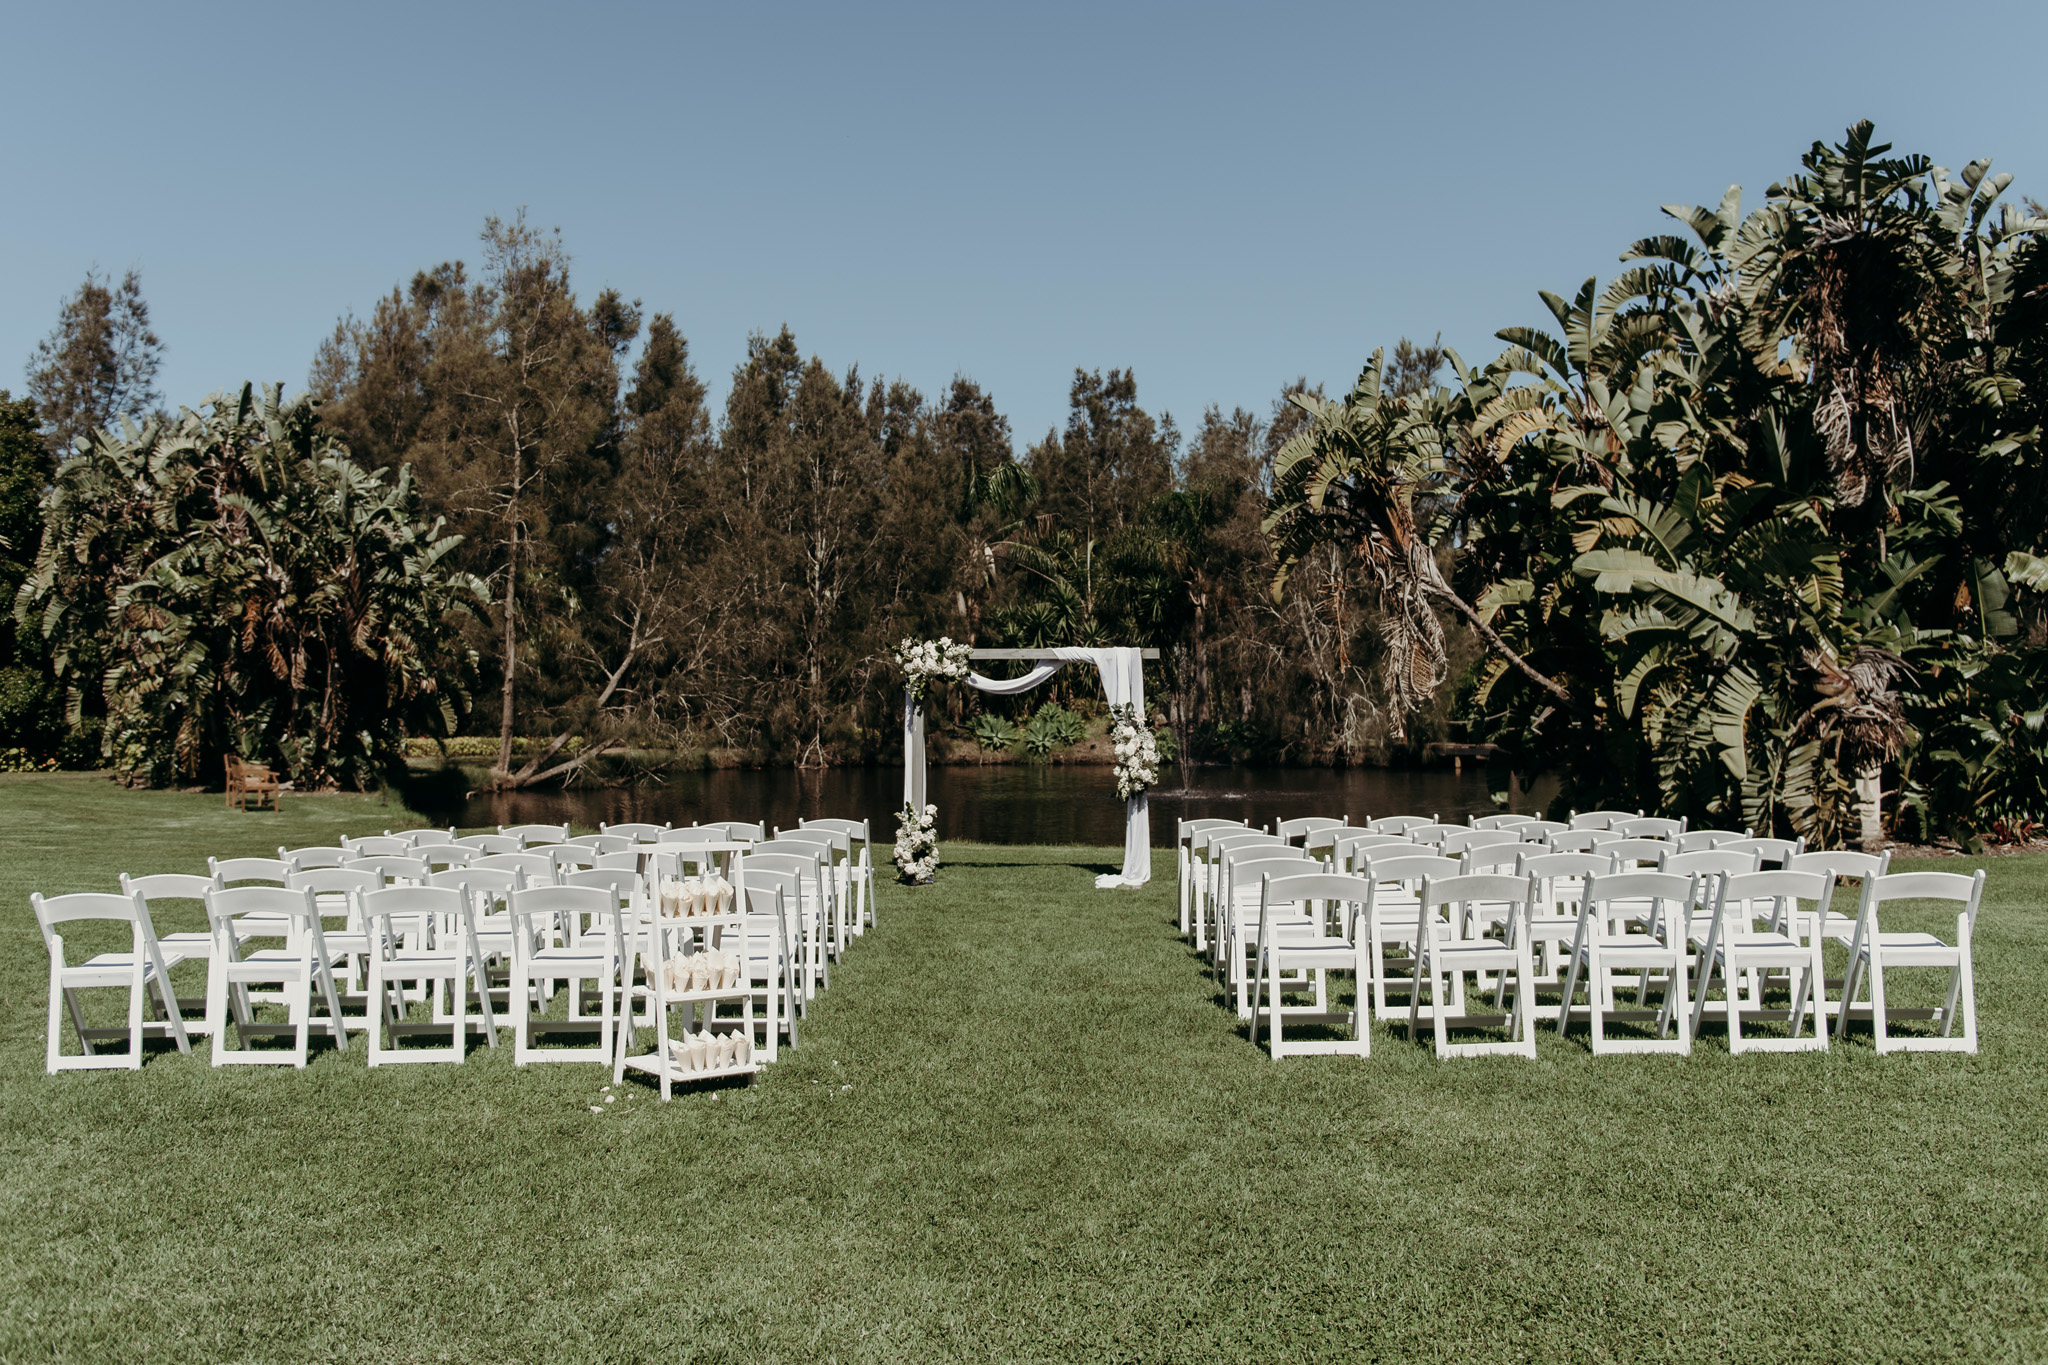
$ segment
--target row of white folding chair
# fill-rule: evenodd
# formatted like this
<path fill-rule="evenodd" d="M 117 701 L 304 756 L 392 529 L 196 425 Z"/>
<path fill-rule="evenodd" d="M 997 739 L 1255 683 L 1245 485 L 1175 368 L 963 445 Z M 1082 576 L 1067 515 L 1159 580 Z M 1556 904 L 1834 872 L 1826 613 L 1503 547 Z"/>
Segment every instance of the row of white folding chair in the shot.
<path fill-rule="evenodd" d="M 1541 844 L 1491 845 L 1469 850 L 1455 860 L 1424 847 L 1382 841 L 1387 836 L 1368 836 L 1345 847 L 1346 868 L 1373 883 L 1361 946 L 1366 954 L 1374 1011 L 1383 1015 L 1390 1007 L 1388 988 L 1410 992 L 1411 1008 L 1420 1008 L 1415 979 L 1393 976 L 1390 952 L 1404 950 L 1413 961 L 1422 917 L 1421 878 L 1496 874 L 1517 880 L 1537 877 L 1535 897 L 1519 915 L 1512 906 L 1468 899 L 1460 901 L 1459 937 L 1482 937 L 1498 929 L 1505 947 L 1515 948 L 1517 935 L 1524 935 L 1532 960 L 1541 952 L 1542 972 L 1531 971 L 1530 984 L 1559 981 L 1561 949 L 1577 928 L 1579 886 L 1589 875 L 1619 870 L 1616 860 L 1609 856 L 1550 852 Z M 1455 998 L 1446 1003 L 1433 998 L 1427 1009 L 1433 1018 L 1441 1006 L 1454 1014 L 1464 1008 L 1462 975 L 1452 985 Z"/>
<path fill-rule="evenodd" d="M 1269 1024 L 1269 1052 L 1275 1057 L 1303 1052 L 1369 1053 L 1372 939 L 1404 934 L 1413 945 L 1419 975 L 1410 985 L 1409 1028 L 1412 1039 L 1421 1020 L 1425 980 L 1439 1056 L 1463 1056 L 1505 1051 L 1533 1056 L 1529 965 L 1526 932 L 1495 939 L 1472 935 L 1473 911 L 1482 906 L 1525 914 L 1534 897 L 1534 879 L 1460 872 L 1457 861 L 1419 849 L 1405 857 L 1385 858 L 1373 875 L 1353 876 L 1319 871 L 1291 872 L 1287 864 L 1270 862 L 1260 870 L 1259 924 L 1251 966 L 1253 980 L 1248 1011 L 1255 1043 L 1262 1016 Z M 1465 977 L 1476 973 L 1515 978 L 1514 1003 L 1506 1042 L 1451 1043 L 1448 1028 L 1486 1025 L 1497 1021 L 1465 1013 Z M 1296 1013 L 1348 1022 L 1351 1037 L 1336 1041 L 1288 1043 L 1284 1020 Z M 1333 970 L 1349 971 L 1354 981 L 1354 1006 L 1349 1012 L 1330 1011 L 1328 974 Z M 1290 971 L 1313 977 L 1314 1003 L 1287 1007 L 1280 998 Z M 1382 897 L 1383 887 L 1420 877 L 1411 918 Z"/>
<path fill-rule="evenodd" d="M 407 958 L 406 980 L 427 976 L 412 956 L 446 952 L 447 941 L 464 941 L 472 959 L 469 979 L 489 1016 L 490 990 L 482 965 L 491 958 L 536 949 L 532 959 L 544 969 L 580 945 L 576 933 L 554 930 L 551 939 L 517 931 L 508 909 L 488 917 L 482 934 L 474 911 L 517 898 L 525 888 L 525 867 L 450 869 L 427 876 L 432 886 L 385 888 L 378 872 L 356 867 L 297 870 L 289 860 L 211 860 L 214 876 L 123 877 L 124 895 L 51 900 L 47 923 L 112 916 L 126 921 L 142 945 L 132 964 L 101 953 L 82 969 L 67 969 L 60 936 L 46 929 L 54 969 L 50 1066 L 140 1065 L 139 1032 L 126 1059 L 98 1058 L 87 1042 L 110 1032 L 88 1029 L 75 993 L 81 982 L 104 986 L 118 964 L 159 993 L 162 1022 L 147 1026 L 185 1040 L 187 1026 L 168 982 L 169 965 L 192 955 L 209 959 L 208 1019 L 189 1030 L 216 1034 L 216 1064 L 247 1059 L 305 1061 L 307 1032 L 316 1027 L 334 1033 L 343 1047 L 347 1028 L 375 1028 L 381 1006 L 354 1020 L 342 1014 L 332 966 L 361 957 L 369 958 L 369 972 L 389 980 L 375 925 L 365 923 L 361 907 L 387 889 L 423 892 L 419 899 L 439 907 L 439 921 L 429 932 L 416 927 L 411 937 L 432 946 L 399 948 Z M 256 1053 L 225 1047 L 223 1009 L 229 1011 L 238 1036 L 267 1030 L 252 1019 L 252 985 L 280 982 L 298 1044 L 291 1054 Z M 180 952 L 164 954 L 147 909 L 149 897 L 199 899 L 207 911 L 208 933 L 171 935 Z M 565 878 L 603 887 L 606 904 L 621 904 L 635 882 L 632 876 L 594 870 L 567 874 Z M 86 1056 L 61 1057 L 58 1001 L 68 1009 Z M 329 1007 L 326 1021 L 312 1021 L 309 1008 L 315 986 Z M 533 996 L 534 974 L 515 974 L 522 1003 Z M 244 942 L 281 938 L 285 946 L 243 952 Z M 394 871 L 420 872 L 412 860 L 362 859 L 359 864 L 404 863 Z M 267 879 L 254 886 L 223 887 L 223 876 Z M 374 1060 L 387 1060 L 388 1049 L 373 1045 Z M 346 925 L 330 930 L 325 922 L 340 916 Z M 281 873 L 287 886 L 266 880 Z M 480 940 L 499 938 L 486 951 Z"/>
<path fill-rule="evenodd" d="M 1251 1018 L 1250 989 L 1262 914 L 1261 887 L 1265 877 L 1290 877 L 1322 872 L 1323 868 L 1307 851 L 1281 842 L 1238 843 L 1218 851 L 1215 931 L 1211 943 L 1212 970 L 1219 983 L 1234 994 L 1236 1012 L 1240 1018 Z M 1287 933 L 1297 936 L 1313 928 L 1310 914 L 1288 912 Z"/>
<path fill-rule="evenodd" d="M 1692 974 L 1689 1039 L 1711 1010 L 1726 1021 L 1730 1051 L 1826 1049 L 1830 1027 L 1841 1038 L 1852 1018 L 1870 1019 L 1879 1051 L 1899 1049 L 1975 1051 L 1976 1033 L 1971 939 L 1982 896 L 1983 873 L 1889 874 L 1889 856 L 1827 850 L 1789 854 L 1780 869 L 1764 869 L 1728 848 L 1668 856 L 1661 866 L 1696 879 L 1682 943 L 1672 922 L 1641 914 L 1612 882 L 1600 883 L 1621 911 L 1612 917 L 1618 931 L 1659 932 L 1678 963 L 1640 972 L 1639 994 L 1646 990 L 1654 970 L 1664 976 L 1666 1003 L 1687 996 L 1685 971 Z M 1867 1003 L 1856 999 L 1865 977 L 1880 978 L 1887 952 L 1895 966 L 1943 969 L 1949 973 L 1945 1004 L 1932 1010 L 1886 1009 L 1879 981 Z M 1879 907 L 1889 900 L 1946 900 L 1958 906 L 1955 942 L 1919 931 L 1884 931 Z M 1850 961 L 1839 1001 L 1829 1001 L 1822 949 L 1830 938 L 1848 944 Z M 1784 1037 L 1758 1038 L 1743 1034 L 1743 1014 L 1781 1018 L 1787 1029 Z M 1940 1037 L 1892 1036 L 1889 1025 L 1900 1018 L 1939 1020 Z M 1830 906 L 1842 878 L 1860 882 L 1857 913 L 1845 916 Z M 1763 986 L 1780 981 L 1790 998 L 1783 1011 L 1765 1004 Z M 1716 978 L 1722 984 L 1723 1000 L 1709 998 Z M 1559 1026 L 1572 1007 L 1569 984 Z M 1960 1038 L 1953 1033 L 1959 1013 L 1964 1027 Z"/>
<path fill-rule="evenodd" d="M 1935 1011 L 1885 1011 L 1878 986 L 1870 1003 L 1837 1009 L 1836 1031 L 1845 1030 L 1849 1010 L 1874 1019 L 1881 1046 L 1975 1050 L 1975 1017 L 1969 946 L 1983 881 L 1947 873 L 1945 882 L 1898 882 L 1890 898 L 1943 896 L 1961 906 L 1953 945 L 1935 935 L 1885 933 L 1874 911 L 1886 898 L 1885 857 L 1838 852 L 1807 853 L 1796 841 L 1737 839 L 1717 850 L 1611 841 L 1600 854 L 1551 854 L 1526 846 L 1515 854 L 1518 871 L 1534 876 L 1525 907 L 1508 906 L 1508 932 L 1490 949 L 1463 926 L 1441 956 L 1469 964 L 1482 959 L 1512 962 L 1526 1002 L 1540 983 L 1529 962 L 1514 959 L 1516 924 L 1531 944 L 1568 929 L 1573 940 L 1559 1028 L 1576 1012 L 1592 1019 L 1595 1051 L 1688 1050 L 1701 1017 L 1713 1006 L 1728 1020 L 1731 1051 L 1825 1047 L 1828 1024 L 1820 946 L 1824 935 L 1855 940 L 1859 932 L 1876 944 L 1877 973 L 1868 949 L 1854 948 L 1843 1001 L 1854 1001 L 1861 978 L 1880 974 L 1887 950 L 1899 965 L 1937 967 L 1951 972 L 1947 1001 Z M 1375 938 L 1395 943 L 1415 932 L 1380 877 L 1362 879 L 1366 927 L 1358 931 L 1361 1009 L 1368 975 L 1377 982 L 1376 1012 L 1384 1013 L 1386 977 Z M 1609 1042 L 1604 1025 L 1617 1017 L 1610 973 L 1622 967 L 1637 973 L 1640 1008 L 1653 975 L 1664 987 L 1653 1040 Z M 1783 1039 L 1744 1037 L 1741 1014 L 1764 1010 L 1754 983 L 1773 973 L 1783 978 L 1791 997 Z M 1385 870 L 1471 876 L 1473 860 L 1508 853 L 1503 847 L 1468 853 L 1459 865 L 1389 858 L 1382 843 L 1375 849 Z M 1868 904 L 1853 917 L 1828 909 L 1837 876 L 1861 877 Z M 1883 1024 L 1904 1014 L 1939 1019 L 1941 1038 L 1889 1038 Z M 1463 995 L 1433 983 L 1428 1014 L 1456 1020 L 1464 1009 Z M 1600 887 L 1593 901 L 1581 890 L 1575 915 L 1557 914 L 1559 887 L 1573 882 Z M 1465 924 L 1487 918 L 1470 911 L 1502 908 L 1468 895 L 1460 906 Z M 1522 1023 L 1513 1021 L 1509 1042 L 1518 1051 L 1529 1045 Z M 1423 996 L 1411 981 L 1410 1017 L 1423 1013 Z M 1588 978 L 1588 1006 L 1574 1005 L 1579 978 Z M 1709 991 L 1718 975 L 1728 999 L 1710 1002 Z M 1750 1000 L 1743 1001 L 1739 977 L 1751 980 Z M 1760 867 L 1766 857 L 1785 864 L 1774 871 Z M 1251 1012 L 1256 1015 L 1259 981 L 1255 975 Z M 1950 1037 L 1959 1014 L 1964 1033 Z M 1634 867 L 1653 858 L 1654 872 Z M 1285 874 L 1276 862 L 1265 875 Z"/>
<path fill-rule="evenodd" d="M 872 853 L 872 837 L 869 821 L 835 817 L 799 820 L 799 831 L 815 829 L 843 837 L 848 841 L 845 858 L 847 879 L 853 888 L 854 902 L 849 915 L 850 934 L 858 935 L 875 926 L 875 866 Z"/>
<path fill-rule="evenodd" d="M 1198 949 L 1203 941 L 1196 922 L 1201 917 L 1201 897 L 1196 885 L 1207 875 L 1207 860 L 1196 850 L 1196 843 L 1216 830 L 1252 831 L 1242 819 L 1206 818 L 1183 819 L 1178 822 L 1176 835 L 1177 913 L 1181 935 L 1196 940 Z"/>
<path fill-rule="evenodd" d="M 854 871 L 853 835 L 832 830 L 818 824 L 810 824 L 786 831 L 777 826 L 772 838 L 756 847 L 792 853 L 808 849 L 817 852 L 830 895 L 829 915 L 826 924 L 826 944 L 833 961 L 841 957 L 853 932 L 851 921 L 854 917 L 853 899 L 859 890 Z"/>

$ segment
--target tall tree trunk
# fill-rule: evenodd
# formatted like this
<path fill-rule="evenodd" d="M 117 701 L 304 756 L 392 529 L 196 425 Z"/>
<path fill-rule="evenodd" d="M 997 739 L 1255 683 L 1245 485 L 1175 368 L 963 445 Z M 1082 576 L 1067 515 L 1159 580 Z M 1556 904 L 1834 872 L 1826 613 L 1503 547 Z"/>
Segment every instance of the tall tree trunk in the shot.
<path fill-rule="evenodd" d="M 1855 791 L 1860 820 L 1861 847 L 1868 852 L 1878 852 L 1883 842 L 1882 817 L 1882 767 L 1871 767 L 1858 770 L 1855 779 Z"/>
<path fill-rule="evenodd" d="M 501 724 L 500 747 L 497 768 L 501 779 L 511 772 L 514 714 L 516 651 L 516 564 L 518 548 L 518 526 L 515 512 L 510 518 L 503 613 L 503 646 L 504 664 L 501 694 Z"/>

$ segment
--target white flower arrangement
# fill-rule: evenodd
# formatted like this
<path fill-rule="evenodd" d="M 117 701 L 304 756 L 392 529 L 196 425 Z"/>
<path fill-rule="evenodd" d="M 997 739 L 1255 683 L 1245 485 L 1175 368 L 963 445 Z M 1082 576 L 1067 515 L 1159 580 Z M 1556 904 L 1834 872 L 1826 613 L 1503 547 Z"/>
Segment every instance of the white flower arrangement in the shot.
<path fill-rule="evenodd" d="M 1115 770 L 1119 797 L 1126 800 L 1147 790 L 1158 781 L 1159 756 L 1154 734 L 1131 705 L 1112 707 L 1113 723 L 1111 737 L 1116 760 Z"/>
<path fill-rule="evenodd" d="M 930 681 L 934 679 L 960 680 L 968 675 L 971 646 L 956 643 L 947 636 L 934 641 L 916 641 L 906 636 L 893 651 L 896 661 L 905 674 L 906 686 L 913 697 L 921 700 Z"/>
<path fill-rule="evenodd" d="M 936 805 L 926 805 L 921 813 L 907 804 L 898 814 L 899 825 L 894 846 L 893 859 L 903 880 L 912 883 L 928 883 L 934 880 L 939 863 L 935 827 Z"/>

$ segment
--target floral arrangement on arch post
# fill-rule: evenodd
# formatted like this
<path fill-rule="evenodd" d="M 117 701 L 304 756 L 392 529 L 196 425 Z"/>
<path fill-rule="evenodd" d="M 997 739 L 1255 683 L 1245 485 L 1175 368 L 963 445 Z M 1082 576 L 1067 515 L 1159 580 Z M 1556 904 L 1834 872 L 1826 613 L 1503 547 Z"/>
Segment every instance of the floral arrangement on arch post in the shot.
<path fill-rule="evenodd" d="M 933 679 L 960 680 L 968 675 L 971 646 L 957 643 L 945 636 L 933 641 L 918 641 L 906 636 L 893 650 L 894 658 L 904 673 L 906 688 L 914 699 L 921 702 L 929 684 Z"/>
<path fill-rule="evenodd" d="M 893 859 L 903 881 L 914 884 L 929 884 L 934 880 L 939 861 L 935 828 L 936 806 L 928 804 L 920 813 L 907 804 L 898 814 L 899 825 L 894 848 Z"/>
<path fill-rule="evenodd" d="M 1116 759 L 1115 770 L 1119 798 L 1127 800 L 1143 793 L 1158 781 L 1159 754 L 1154 733 L 1132 705 L 1112 706 L 1112 744 Z"/>

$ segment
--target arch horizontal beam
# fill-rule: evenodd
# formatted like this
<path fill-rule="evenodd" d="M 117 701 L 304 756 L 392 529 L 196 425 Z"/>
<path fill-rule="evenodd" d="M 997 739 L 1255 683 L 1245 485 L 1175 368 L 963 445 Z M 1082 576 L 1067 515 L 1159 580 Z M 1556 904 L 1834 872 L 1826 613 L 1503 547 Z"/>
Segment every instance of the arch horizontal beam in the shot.
<path fill-rule="evenodd" d="M 970 650 L 969 660 L 1008 660 L 1053 661 L 1060 657 L 1058 651 L 1050 649 L 1026 649 L 991 648 Z M 1140 658 L 1147 660 L 1158 660 L 1161 654 L 1157 648 L 1147 648 L 1139 650 Z"/>

